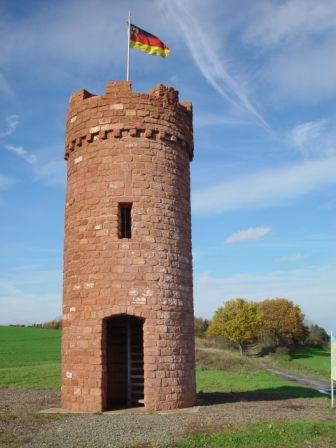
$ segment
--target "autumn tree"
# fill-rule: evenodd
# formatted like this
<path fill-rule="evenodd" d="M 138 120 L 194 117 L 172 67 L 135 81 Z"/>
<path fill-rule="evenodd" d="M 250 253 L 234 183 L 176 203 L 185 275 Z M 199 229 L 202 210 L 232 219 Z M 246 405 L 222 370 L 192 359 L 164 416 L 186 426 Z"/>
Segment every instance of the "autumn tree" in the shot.
<path fill-rule="evenodd" d="M 207 336 L 221 336 L 239 345 L 240 351 L 243 354 L 244 347 L 247 342 L 255 340 L 261 327 L 261 317 L 256 304 L 242 299 L 236 299 L 225 302 L 225 305 L 217 310 L 211 323 L 207 331 Z"/>
<path fill-rule="evenodd" d="M 278 298 L 274 299 L 268 299 L 264 300 L 257 305 L 262 319 L 262 332 L 265 337 L 270 337 L 277 346 L 282 345 L 291 345 L 303 341 L 306 335 L 306 329 L 304 325 L 304 316 L 301 311 L 300 307 L 289 300 L 284 298 Z"/>

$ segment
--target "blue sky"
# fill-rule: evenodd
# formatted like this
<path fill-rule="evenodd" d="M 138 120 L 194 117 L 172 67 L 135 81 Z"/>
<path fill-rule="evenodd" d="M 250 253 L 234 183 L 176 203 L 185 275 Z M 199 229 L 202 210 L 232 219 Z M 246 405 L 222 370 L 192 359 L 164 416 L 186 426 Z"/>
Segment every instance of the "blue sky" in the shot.
<path fill-rule="evenodd" d="M 179 89 L 181 100 L 192 101 L 194 107 L 195 158 L 192 164 L 192 196 L 195 305 L 197 315 L 208 317 L 228 298 L 243 297 L 252 300 L 276 297 L 287 297 L 300 304 L 307 318 L 330 329 L 335 329 L 335 289 L 336 267 L 335 253 L 336 169 L 336 4 L 334 0 L 295 0 L 285 1 L 257 0 L 147 0 L 139 1 L 71 0 L 54 2 L 3 0 L 0 5 L 0 283 L 0 323 L 24 323 L 47 320 L 61 314 L 62 258 L 65 176 L 63 153 L 65 115 L 70 94 L 83 88 L 98 94 L 104 92 L 106 81 L 125 79 L 126 39 L 125 23 L 128 9 L 132 10 L 134 23 L 160 37 L 171 49 L 171 55 L 165 60 L 131 50 L 133 90 L 146 92 L 159 82 Z"/>

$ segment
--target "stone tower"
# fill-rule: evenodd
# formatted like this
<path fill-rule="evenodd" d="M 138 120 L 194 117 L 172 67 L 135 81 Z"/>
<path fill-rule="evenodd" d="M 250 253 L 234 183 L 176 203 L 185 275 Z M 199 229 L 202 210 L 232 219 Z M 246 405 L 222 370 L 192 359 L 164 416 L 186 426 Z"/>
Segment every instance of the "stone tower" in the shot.
<path fill-rule="evenodd" d="M 105 95 L 97 96 L 82 89 L 71 97 L 67 118 L 65 157 L 67 161 L 67 182 L 64 259 L 63 326 L 62 351 L 62 407 L 69 410 L 96 412 L 108 409 L 143 404 L 147 410 L 163 410 L 191 406 L 195 403 L 194 349 L 190 195 L 190 162 L 193 157 L 192 107 L 190 103 L 179 103 L 178 92 L 160 84 L 147 94 L 133 93 L 129 82 L 108 82 Z"/>

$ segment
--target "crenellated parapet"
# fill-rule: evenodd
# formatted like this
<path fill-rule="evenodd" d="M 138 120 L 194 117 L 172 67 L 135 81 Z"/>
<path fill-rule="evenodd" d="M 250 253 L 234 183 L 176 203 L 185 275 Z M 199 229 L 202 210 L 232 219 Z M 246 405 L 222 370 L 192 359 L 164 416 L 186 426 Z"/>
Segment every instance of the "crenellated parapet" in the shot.
<path fill-rule="evenodd" d="M 172 88 L 158 85 L 147 94 L 132 93 L 130 82 L 108 82 L 105 95 L 97 96 L 83 90 L 78 91 L 71 97 L 69 110 L 67 116 L 65 151 L 65 159 L 68 159 L 70 153 L 98 140 L 119 139 L 126 137 L 137 137 L 160 141 L 185 149 L 191 162 L 193 155 L 192 110 L 191 103 L 179 103 L 178 92 Z"/>

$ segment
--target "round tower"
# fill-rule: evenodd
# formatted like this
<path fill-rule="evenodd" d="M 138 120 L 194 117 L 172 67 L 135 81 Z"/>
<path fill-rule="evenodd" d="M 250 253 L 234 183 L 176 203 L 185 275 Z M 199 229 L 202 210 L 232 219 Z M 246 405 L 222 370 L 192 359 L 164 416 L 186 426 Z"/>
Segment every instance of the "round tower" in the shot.
<path fill-rule="evenodd" d="M 82 89 L 71 97 L 67 118 L 65 156 L 67 163 L 67 182 L 65 226 L 63 313 L 62 362 L 62 407 L 69 410 L 95 412 L 118 407 L 144 405 L 146 410 L 163 410 L 192 406 L 195 400 L 194 322 L 193 307 L 190 196 L 190 162 L 193 157 L 192 107 L 190 103 L 179 103 L 178 92 L 160 84 L 147 94 L 133 93 L 129 82 L 108 82 L 105 94 L 97 96 Z"/>

